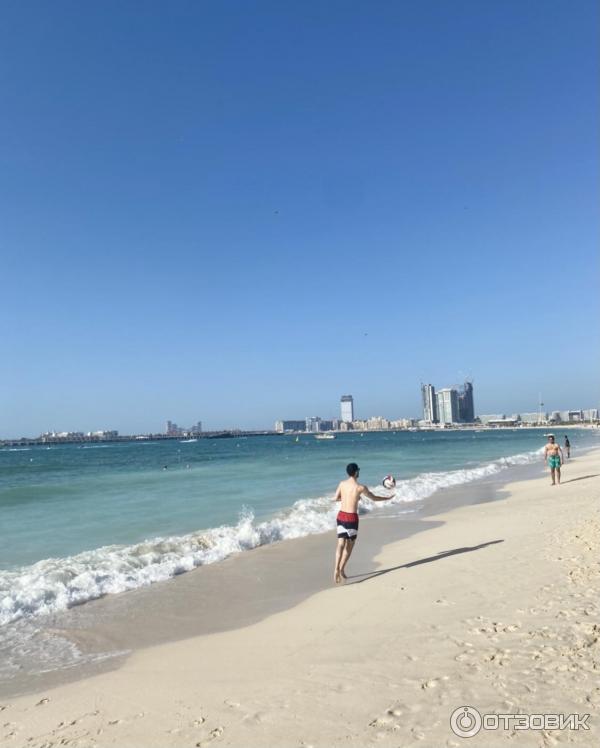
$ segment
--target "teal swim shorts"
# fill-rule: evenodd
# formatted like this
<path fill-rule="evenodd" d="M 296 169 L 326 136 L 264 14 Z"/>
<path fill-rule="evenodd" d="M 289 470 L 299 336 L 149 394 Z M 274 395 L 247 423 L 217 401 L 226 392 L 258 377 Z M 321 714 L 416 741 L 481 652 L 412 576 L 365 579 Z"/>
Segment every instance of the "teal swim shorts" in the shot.
<path fill-rule="evenodd" d="M 552 469 L 559 469 L 561 466 L 560 456 L 550 456 L 548 459 L 548 464 L 551 470 Z"/>

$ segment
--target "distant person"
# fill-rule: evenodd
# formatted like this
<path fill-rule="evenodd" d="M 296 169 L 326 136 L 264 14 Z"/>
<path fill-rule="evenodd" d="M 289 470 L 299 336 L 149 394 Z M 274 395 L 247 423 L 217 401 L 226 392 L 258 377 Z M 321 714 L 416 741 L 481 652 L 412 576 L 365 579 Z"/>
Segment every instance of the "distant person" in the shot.
<path fill-rule="evenodd" d="M 337 585 L 344 579 L 346 579 L 345 568 L 352 552 L 357 536 L 359 523 L 358 512 L 358 504 L 363 495 L 374 501 L 383 501 L 390 500 L 391 496 L 386 497 L 376 496 L 365 486 L 358 482 L 360 467 L 355 463 L 349 463 L 346 468 L 348 479 L 341 481 L 337 488 L 334 499 L 341 502 L 341 508 L 337 516 L 337 535 L 338 539 L 335 557 L 334 581 Z"/>
<path fill-rule="evenodd" d="M 565 435 L 565 440 L 564 445 L 567 457 L 567 459 L 570 459 L 570 442 L 567 435 Z"/>
<path fill-rule="evenodd" d="M 544 453 L 544 457 L 550 469 L 552 481 L 551 485 L 560 484 L 561 472 L 561 466 L 563 462 L 562 453 L 563 455 L 560 445 L 555 442 L 555 438 L 553 434 L 548 434 L 548 442 L 545 446 Z"/>

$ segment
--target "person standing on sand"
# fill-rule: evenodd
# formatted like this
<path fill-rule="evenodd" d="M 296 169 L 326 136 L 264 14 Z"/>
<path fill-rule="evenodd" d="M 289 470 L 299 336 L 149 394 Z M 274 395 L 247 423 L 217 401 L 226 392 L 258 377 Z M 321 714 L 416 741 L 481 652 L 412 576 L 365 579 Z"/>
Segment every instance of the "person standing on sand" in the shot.
<path fill-rule="evenodd" d="M 337 585 L 344 579 L 346 579 L 345 568 L 352 552 L 357 536 L 359 520 L 358 515 L 358 506 L 361 496 L 365 496 L 374 501 L 388 501 L 392 496 L 383 497 L 374 495 L 366 486 L 360 484 L 358 480 L 360 469 L 356 463 L 351 463 L 346 466 L 346 471 L 349 477 L 339 483 L 333 501 L 341 501 L 341 508 L 337 516 L 337 544 L 335 558 L 334 581 Z"/>
<path fill-rule="evenodd" d="M 544 458 L 547 462 L 550 469 L 552 481 L 551 485 L 560 484 L 561 472 L 561 466 L 563 462 L 563 455 L 561 447 L 555 442 L 555 438 L 553 434 L 548 434 L 548 442 L 545 446 L 544 453 Z"/>
<path fill-rule="evenodd" d="M 565 440 L 564 444 L 566 453 L 568 460 L 570 457 L 570 442 L 567 435 L 565 435 Z"/>

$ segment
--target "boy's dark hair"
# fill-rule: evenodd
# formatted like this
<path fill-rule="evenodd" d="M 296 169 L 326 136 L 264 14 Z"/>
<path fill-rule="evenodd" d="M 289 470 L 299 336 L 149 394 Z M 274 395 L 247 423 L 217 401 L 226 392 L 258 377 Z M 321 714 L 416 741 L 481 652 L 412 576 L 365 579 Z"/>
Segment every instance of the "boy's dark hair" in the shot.
<path fill-rule="evenodd" d="M 347 465 L 346 470 L 347 474 L 351 477 L 355 477 L 358 473 L 360 469 L 358 465 L 355 463 L 351 463 Z"/>

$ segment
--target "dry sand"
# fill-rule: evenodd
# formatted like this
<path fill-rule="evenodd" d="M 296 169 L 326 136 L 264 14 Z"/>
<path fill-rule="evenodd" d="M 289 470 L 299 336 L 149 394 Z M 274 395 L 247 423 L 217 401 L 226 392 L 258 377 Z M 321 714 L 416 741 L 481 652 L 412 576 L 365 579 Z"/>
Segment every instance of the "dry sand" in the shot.
<path fill-rule="evenodd" d="M 565 468 L 563 486 L 551 488 L 547 477 L 509 484 L 507 499 L 453 509 L 430 520 L 431 528 L 385 546 L 378 554 L 375 574 L 350 579 L 344 587 L 326 589 L 249 626 L 140 649 L 115 670 L 34 694 L 0 702 L 0 745 L 5 746 L 142 746 L 283 746 L 442 746 L 547 746 L 568 743 L 591 747 L 600 744 L 600 451 L 578 457 Z M 487 714 L 590 713 L 589 730 L 482 730 L 472 739 L 459 738 L 450 730 L 450 713 L 467 704 Z M 350 574 L 360 571 L 360 557 L 348 569 Z"/>

